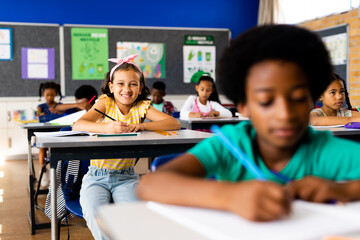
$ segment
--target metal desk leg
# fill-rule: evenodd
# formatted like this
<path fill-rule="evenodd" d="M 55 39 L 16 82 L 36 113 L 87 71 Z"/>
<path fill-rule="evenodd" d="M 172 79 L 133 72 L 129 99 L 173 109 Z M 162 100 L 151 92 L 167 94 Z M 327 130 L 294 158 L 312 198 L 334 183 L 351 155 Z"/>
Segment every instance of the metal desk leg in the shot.
<path fill-rule="evenodd" d="M 53 240 L 57 240 L 58 238 L 58 230 L 57 211 L 57 200 L 56 181 L 56 168 L 51 167 L 50 170 L 50 174 L 51 182 L 50 180 L 51 196 L 51 239 Z M 50 162 L 51 160 L 51 155 L 50 157 Z"/>

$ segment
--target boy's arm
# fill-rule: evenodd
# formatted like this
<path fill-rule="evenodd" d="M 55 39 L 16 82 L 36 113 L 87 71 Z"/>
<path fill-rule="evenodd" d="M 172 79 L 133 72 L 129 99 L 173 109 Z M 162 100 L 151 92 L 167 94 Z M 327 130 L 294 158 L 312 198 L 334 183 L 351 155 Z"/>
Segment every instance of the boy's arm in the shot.
<path fill-rule="evenodd" d="M 288 189 L 289 193 L 294 197 L 298 197 L 304 200 L 314 202 L 325 202 L 331 200 L 335 200 L 345 202 L 352 201 L 360 199 L 360 180 L 349 181 L 344 183 L 345 182 L 337 182 L 317 177 L 312 176 L 308 176 L 300 180 L 294 181 L 289 184 Z"/>
<path fill-rule="evenodd" d="M 315 112 L 314 112 L 310 114 L 310 124 L 314 126 L 321 126 L 340 125 L 344 125 L 350 122 L 360 122 L 360 115 L 356 115 L 351 117 L 346 117 L 326 116 L 319 116 L 319 114 Z"/>
<path fill-rule="evenodd" d="M 138 198 L 170 204 L 210 208 L 233 212 L 250 220 L 259 221 L 267 221 L 277 219 L 289 213 L 290 209 L 290 201 L 284 189 L 275 183 L 253 181 L 234 183 L 224 181 L 220 182 L 204 179 L 205 173 L 205 169 L 194 155 L 190 154 L 185 154 L 163 165 L 154 173 L 147 174 L 141 178 L 137 190 Z"/>
<path fill-rule="evenodd" d="M 79 102 L 77 103 L 62 104 L 58 104 L 55 108 L 56 112 L 61 113 L 63 113 L 69 109 L 74 108 L 76 108 L 84 110 L 89 110 L 91 107 L 91 105 L 86 102 Z"/>

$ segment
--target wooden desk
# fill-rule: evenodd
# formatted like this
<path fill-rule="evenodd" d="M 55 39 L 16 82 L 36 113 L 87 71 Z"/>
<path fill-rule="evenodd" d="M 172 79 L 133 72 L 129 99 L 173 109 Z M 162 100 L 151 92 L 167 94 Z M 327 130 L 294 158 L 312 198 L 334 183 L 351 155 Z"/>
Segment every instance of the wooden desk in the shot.
<path fill-rule="evenodd" d="M 179 153 L 185 151 L 204 139 L 212 136 L 212 134 L 197 131 L 187 130 L 180 130 L 177 135 L 165 136 L 149 131 L 142 132 L 140 136 L 105 137 L 99 138 L 95 136 L 89 137 L 84 136 L 74 137 L 48 137 L 50 138 L 36 137 L 36 147 L 44 147 L 49 149 L 51 188 L 51 209 L 52 213 L 51 224 L 51 235 L 52 239 L 57 239 L 58 223 L 56 216 L 57 206 L 56 185 L 56 180 L 55 173 L 58 161 L 63 159 L 66 160 L 76 159 L 87 160 L 91 159 L 122 158 L 153 157 L 173 153 Z"/>
<path fill-rule="evenodd" d="M 42 229 L 51 227 L 50 223 L 36 223 L 35 214 L 35 196 L 36 192 L 35 191 L 34 186 L 36 179 L 32 154 L 32 147 L 31 140 L 34 135 L 34 132 L 40 132 L 59 131 L 61 128 L 71 126 L 64 124 L 60 125 L 48 123 L 28 123 L 26 124 L 22 124 L 19 126 L 27 131 L 28 151 L 28 164 L 29 182 L 30 204 L 29 220 L 31 229 L 31 235 L 35 234 L 37 229 Z M 40 190 L 39 192 L 40 194 L 47 193 L 47 190 Z"/>
<path fill-rule="evenodd" d="M 360 213 L 360 201 L 343 206 L 308 203 L 300 201 L 295 201 L 292 207 L 292 214 L 288 217 L 281 220 L 263 223 L 256 223 L 248 221 L 232 213 L 207 209 L 173 206 L 158 204 L 150 202 L 139 202 L 107 205 L 99 208 L 98 217 L 98 223 L 102 230 L 113 240 L 136 240 L 140 239 L 155 240 L 171 240 L 194 239 L 201 240 L 205 239 L 222 240 L 249 239 L 286 240 L 310 240 L 321 239 L 325 236 L 334 235 L 352 237 L 360 237 L 360 224 L 357 220 Z"/>
<path fill-rule="evenodd" d="M 338 137 L 347 139 L 360 142 L 360 129 L 349 129 L 342 127 L 330 127 L 328 128 L 324 127 L 318 128 L 314 127 L 315 130 L 320 131 L 330 131 L 333 135 Z"/>
<path fill-rule="evenodd" d="M 180 124 L 181 122 L 181 127 L 194 130 L 199 129 L 209 129 L 212 125 L 216 124 L 220 126 L 227 124 L 235 124 L 245 120 L 248 120 L 248 118 L 240 118 L 237 117 L 233 118 L 191 118 L 187 120 L 181 119 L 179 119 Z"/>

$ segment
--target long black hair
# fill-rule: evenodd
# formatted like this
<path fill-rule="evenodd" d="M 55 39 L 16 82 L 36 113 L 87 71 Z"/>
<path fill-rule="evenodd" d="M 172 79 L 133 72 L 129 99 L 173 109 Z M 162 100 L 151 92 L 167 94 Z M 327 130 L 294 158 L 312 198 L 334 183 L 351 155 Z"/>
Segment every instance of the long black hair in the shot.
<path fill-rule="evenodd" d="M 213 91 L 211 95 L 209 96 L 208 100 L 218 102 L 220 105 L 221 103 L 221 101 L 220 101 L 216 86 L 214 81 L 213 78 L 208 75 L 204 75 L 200 77 L 199 80 L 196 85 L 199 85 L 201 81 L 208 81 L 212 83 Z"/>
<path fill-rule="evenodd" d="M 332 79 L 333 81 L 338 80 L 342 81 L 345 91 L 345 101 L 348 107 L 348 110 L 352 110 L 352 106 L 350 102 L 348 90 L 347 92 L 347 88 L 346 81 L 339 76 L 338 74 L 334 73 L 332 73 Z"/>
<path fill-rule="evenodd" d="M 56 94 L 60 96 L 60 101 L 62 98 L 62 96 L 60 88 L 60 84 L 53 82 L 43 82 L 45 83 L 41 83 L 39 89 L 39 102 L 41 99 L 41 97 L 46 89 L 54 89 L 56 93 Z"/>

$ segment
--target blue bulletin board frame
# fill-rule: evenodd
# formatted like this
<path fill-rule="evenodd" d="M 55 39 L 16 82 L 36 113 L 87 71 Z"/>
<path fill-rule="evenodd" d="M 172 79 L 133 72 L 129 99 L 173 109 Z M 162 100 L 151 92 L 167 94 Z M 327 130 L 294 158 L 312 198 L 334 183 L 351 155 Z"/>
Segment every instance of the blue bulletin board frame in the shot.
<path fill-rule="evenodd" d="M 12 32 L 12 28 L 0 28 L 0 30 L 9 30 L 10 39 L 9 46 L 10 44 L 10 58 L 0 58 L 0 61 L 9 61 L 13 60 L 13 43 Z M 4 44 L 0 43 L 0 45 L 8 45 L 8 44 Z"/>

